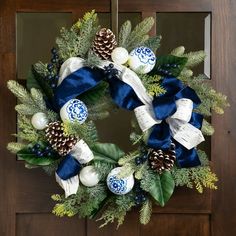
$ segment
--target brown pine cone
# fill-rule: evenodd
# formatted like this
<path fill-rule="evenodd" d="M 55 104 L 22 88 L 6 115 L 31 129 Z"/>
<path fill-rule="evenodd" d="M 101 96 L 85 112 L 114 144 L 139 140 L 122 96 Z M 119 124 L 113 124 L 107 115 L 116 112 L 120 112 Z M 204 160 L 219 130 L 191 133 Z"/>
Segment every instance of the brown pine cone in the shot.
<path fill-rule="evenodd" d="M 93 42 L 92 50 L 99 56 L 103 59 L 106 60 L 110 58 L 113 50 L 117 45 L 116 39 L 114 34 L 111 30 L 106 28 L 102 28 L 98 33 L 97 31 L 95 38 Z"/>
<path fill-rule="evenodd" d="M 158 150 L 152 150 L 149 155 L 149 161 L 152 169 L 156 171 L 160 174 L 165 170 L 170 170 L 174 165 L 176 158 L 175 148 L 175 144 L 173 143 L 172 142 L 170 148 L 168 151 L 164 151 L 160 149 Z"/>
<path fill-rule="evenodd" d="M 78 140 L 75 136 L 69 135 L 71 136 L 67 136 L 64 134 L 64 130 L 61 122 L 53 122 L 48 124 L 46 130 L 45 129 L 47 139 L 48 141 L 51 145 L 54 150 L 58 152 L 59 155 L 64 156 L 68 154 L 72 149 L 77 142 Z"/>

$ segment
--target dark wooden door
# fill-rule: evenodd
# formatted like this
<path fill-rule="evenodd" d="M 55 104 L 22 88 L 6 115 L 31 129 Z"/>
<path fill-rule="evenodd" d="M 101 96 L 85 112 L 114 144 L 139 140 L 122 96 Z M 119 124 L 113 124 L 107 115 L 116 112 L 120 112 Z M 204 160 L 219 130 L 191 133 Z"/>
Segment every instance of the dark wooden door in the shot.
<path fill-rule="evenodd" d="M 170 236 L 174 235 L 225 236 L 236 235 L 236 189 L 235 185 L 236 175 L 236 129 L 234 123 L 236 119 L 236 97 L 235 93 L 236 83 L 235 77 L 236 69 L 236 49 L 235 45 L 236 39 L 236 0 L 199 0 L 195 1 L 185 0 L 139 0 L 133 1 L 119 0 L 119 11 L 125 13 L 140 13 L 141 17 L 152 16 L 156 17 L 156 12 L 207 12 L 211 14 L 212 22 L 211 53 L 212 59 L 211 64 L 212 82 L 217 89 L 228 95 L 231 106 L 223 117 L 213 116 L 213 122 L 217 130 L 211 141 L 211 157 L 216 172 L 220 179 L 218 191 L 212 193 L 208 191 L 201 195 L 193 191 L 182 188 L 177 189 L 175 194 L 165 208 L 155 207 L 151 223 L 146 226 L 139 226 L 138 217 L 135 211 L 129 214 L 124 225 L 117 232 L 113 224 L 101 230 L 97 228 L 97 222 L 86 220 L 80 220 L 76 217 L 59 219 L 50 213 L 53 203 L 50 199 L 51 194 L 61 191 L 57 186 L 53 177 L 49 177 L 39 170 L 32 171 L 25 169 L 23 163 L 8 153 L 5 148 L 10 139 L 10 134 L 16 132 L 16 115 L 13 109 L 16 101 L 6 88 L 6 82 L 10 79 L 17 79 L 16 46 L 16 15 L 23 12 L 58 12 L 71 13 L 73 21 L 84 12 L 95 9 L 105 17 L 109 17 L 109 13 L 111 9 L 109 0 L 49 0 L 0 0 L 0 135 L 0 192 L 0 236 L 6 236 L 20 235 L 18 236 L 85 235 L 93 236 L 102 235 L 151 235 Z"/>

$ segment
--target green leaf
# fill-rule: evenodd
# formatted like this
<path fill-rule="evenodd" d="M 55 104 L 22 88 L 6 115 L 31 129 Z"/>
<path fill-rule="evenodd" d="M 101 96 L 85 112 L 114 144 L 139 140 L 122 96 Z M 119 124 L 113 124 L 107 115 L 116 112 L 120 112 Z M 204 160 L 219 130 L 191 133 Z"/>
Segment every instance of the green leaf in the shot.
<path fill-rule="evenodd" d="M 79 97 L 84 103 L 89 104 L 95 104 L 103 97 L 107 90 L 108 86 L 109 85 L 105 82 L 100 82 L 96 87 L 92 89 L 87 92 L 84 93 L 80 96 Z"/>
<path fill-rule="evenodd" d="M 34 154 L 29 151 L 28 148 L 26 148 L 21 150 L 17 153 L 18 157 L 24 160 L 29 164 L 35 166 L 46 166 L 51 164 L 56 161 L 55 157 L 38 157 Z"/>
<path fill-rule="evenodd" d="M 169 171 L 165 171 L 163 174 L 159 175 L 155 175 L 155 178 L 154 178 L 150 188 L 149 187 L 149 192 L 154 199 L 163 207 L 165 204 L 170 198 L 173 193 L 175 185 L 174 179 Z"/>
<path fill-rule="evenodd" d="M 29 82 L 27 79 L 27 88 L 30 88 L 31 84 L 33 87 L 34 85 L 35 87 L 36 81 L 41 91 L 43 91 L 45 95 L 46 95 L 48 99 L 52 100 L 53 96 L 53 92 L 50 86 L 49 85 L 41 75 L 37 73 L 33 66 L 32 67 L 32 75 L 34 76 L 29 77 Z"/>
<path fill-rule="evenodd" d="M 150 48 L 155 54 L 156 50 L 160 47 L 160 42 L 162 38 L 162 36 L 158 35 L 156 36 L 154 36 L 145 41 L 142 45 L 147 47 Z"/>
<path fill-rule="evenodd" d="M 32 68 L 31 68 L 28 73 L 26 84 L 27 89 L 30 90 L 32 89 L 30 88 L 40 89 L 41 89 L 41 88 L 33 73 L 32 69 L 33 70 Z"/>
<path fill-rule="evenodd" d="M 188 60 L 187 58 L 183 57 L 177 57 L 172 55 L 169 55 L 165 56 L 161 56 L 157 58 L 157 61 L 155 67 L 151 72 L 150 74 L 152 75 L 157 74 L 162 76 L 166 76 L 168 75 L 166 72 L 166 71 L 172 73 L 168 76 L 172 76 L 176 77 L 180 74 Z"/>
<path fill-rule="evenodd" d="M 96 143 L 92 148 L 93 153 L 95 157 L 94 160 L 95 161 L 102 161 L 110 163 L 112 163 L 116 164 L 121 157 L 124 156 L 125 153 L 116 145 L 111 143 Z"/>

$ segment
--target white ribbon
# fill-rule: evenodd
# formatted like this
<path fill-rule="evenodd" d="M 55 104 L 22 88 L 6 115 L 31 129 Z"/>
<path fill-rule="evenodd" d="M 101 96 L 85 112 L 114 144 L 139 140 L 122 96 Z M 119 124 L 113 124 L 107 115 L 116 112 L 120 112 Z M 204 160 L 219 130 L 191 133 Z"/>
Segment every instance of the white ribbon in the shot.
<path fill-rule="evenodd" d="M 84 164 L 90 162 L 94 157 L 93 153 L 87 144 L 81 139 L 73 148 L 71 152 L 70 153 L 80 164 Z M 72 177 L 72 178 L 65 180 L 61 179 L 55 172 L 56 180 L 60 186 L 64 189 L 65 193 L 66 198 L 67 197 L 73 194 L 76 194 L 77 191 L 79 186 L 79 179 L 78 175 Z"/>

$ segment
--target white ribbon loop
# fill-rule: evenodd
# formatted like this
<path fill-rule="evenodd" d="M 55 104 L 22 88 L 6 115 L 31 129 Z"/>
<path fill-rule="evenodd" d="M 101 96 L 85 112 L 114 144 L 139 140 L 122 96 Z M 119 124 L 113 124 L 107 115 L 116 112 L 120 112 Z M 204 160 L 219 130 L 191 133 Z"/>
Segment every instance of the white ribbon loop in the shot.
<path fill-rule="evenodd" d="M 144 132 L 146 131 L 156 124 L 160 124 L 161 122 L 161 120 L 157 120 L 155 117 L 154 112 L 151 106 L 149 105 L 142 105 L 144 106 L 140 106 L 134 109 L 135 115 L 139 125 L 142 131 Z"/>
<path fill-rule="evenodd" d="M 205 140 L 203 136 L 201 131 L 189 123 L 184 122 L 186 121 L 177 120 L 179 119 L 168 118 L 167 121 L 169 124 L 169 125 L 171 132 L 173 138 L 182 145 L 189 150 L 195 147 L 199 144 Z"/>
<path fill-rule="evenodd" d="M 60 186 L 64 189 L 65 193 L 65 197 L 67 198 L 69 196 L 73 194 L 76 194 L 77 191 L 79 186 L 79 178 L 77 174 L 76 176 L 69 178 L 71 179 L 64 180 L 60 178 L 57 174 L 56 172 L 55 174 L 56 180 Z"/>
<path fill-rule="evenodd" d="M 183 120 L 181 121 L 189 122 L 191 118 L 192 114 L 193 107 L 193 103 L 192 100 L 185 98 L 181 98 L 176 101 L 176 105 L 177 109 L 175 113 L 171 116 L 171 118 L 176 119 Z"/>

